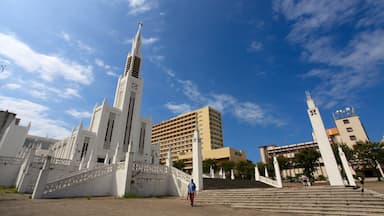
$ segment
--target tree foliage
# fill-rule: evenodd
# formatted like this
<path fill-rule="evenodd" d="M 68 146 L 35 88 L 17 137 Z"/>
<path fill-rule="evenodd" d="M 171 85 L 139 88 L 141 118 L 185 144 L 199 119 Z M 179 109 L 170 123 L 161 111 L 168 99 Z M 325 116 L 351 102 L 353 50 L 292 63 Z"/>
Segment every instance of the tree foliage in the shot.
<path fill-rule="evenodd" d="M 210 169 L 211 165 L 213 169 L 216 170 L 217 166 L 216 161 L 213 159 L 205 159 L 207 160 L 203 160 L 202 163 L 203 169 L 203 173 L 209 173 L 210 171 Z"/>
<path fill-rule="evenodd" d="M 173 167 L 174 167 L 180 170 L 183 170 L 185 167 L 186 166 L 183 160 L 178 160 L 173 162 Z"/>
<path fill-rule="evenodd" d="M 314 176 L 313 174 L 315 170 L 315 168 L 318 164 L 318 160 L 321 156 L 321 154 L 315 149 L 311 148 L 307 148 L 299 151 L 295 156 L 294 161 L 295 159 L 295 166 L 299 168 L 303 168 L 304 169 L 303 174 L 310 178 L 311 182 L 312 181 L 314 180 Z"/>
<path fill-rule="evenodd" d="M 381 180 L 379 171 L 377 168 L 377 162 L 382 163 L 384 162 L 384 143 L 379 142 L 375 142 L 365 141 L 367 142 L 358 141 L 353 147 L 354 152 L 357 159 L 357 160 L 368 168 L 375 170 L 377 176 L 379 181 Z"/>

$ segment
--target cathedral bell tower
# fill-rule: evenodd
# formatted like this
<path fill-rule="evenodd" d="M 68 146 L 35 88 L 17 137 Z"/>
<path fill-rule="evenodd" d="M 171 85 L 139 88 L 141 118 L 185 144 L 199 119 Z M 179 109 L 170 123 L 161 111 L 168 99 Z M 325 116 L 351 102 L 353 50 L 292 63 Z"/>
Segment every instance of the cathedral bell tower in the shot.
<path fill-rule="evenodd" d="M 123 152 L 128 152 L 128 147 L 132 144 L 130 151 L 137 152 L 138 148 L 140 129 L 140 117 L 141 101 L 143 82 L 140 77 L 140 69 L 142 56 L 141 55 L 141 35 L 142 23 L 138 23 L 138 30 L 134 39 L 133 39 L 131 51 L 127 56 L 125 66 L 124 75 L 119 77 L 115 95 L 114 106 L 121 111 L 118 143 L 121 143 Z"/>

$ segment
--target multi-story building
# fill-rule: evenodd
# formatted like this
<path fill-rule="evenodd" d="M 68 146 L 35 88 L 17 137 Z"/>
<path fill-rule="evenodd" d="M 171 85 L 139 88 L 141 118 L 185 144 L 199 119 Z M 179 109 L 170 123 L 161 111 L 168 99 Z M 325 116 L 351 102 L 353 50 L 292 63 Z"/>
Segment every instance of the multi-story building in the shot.
<path fill-rule="evenodd" d="M 369 140 L 363 125 L 360 120 L 359 116 L 358 116 L 353 108 L 348 108 L 348 107 L 344 110 L 337 110 L 333 115 L 334 120 L 336 127 L 332 128 L 326 130 L 329 140 L 331 144 L 339 144 L 343 143 L 347 144 L 351 149 L 357 141 L 367 141 Z M 316 138 L 317 137 L 313 136 L 314 141 L 305 142 L 296 144 L 292 144 L 281 146 L 272 145 L 262 146 L 259 147 L 261 159 L 262 163 L 268 163 L 269 159 L 273 157 L 273 155 L 285 157 L 289 159 L 293 159 L 296 153 L 305 148 L 312 148 L 319 149 Z M 282 177 L 294 176 L 302 173 L 302 169 L 298 168 L 293 168 L 291 169 L 282 170 Z M 322 159 L 320 159 L 317 167 L 315 173 L 315 177 L 321 175 L 327 177 Z"/>
<path fill-rule="evenodd" d="M 189 171 L 192 167 L 192 139 L 193 133 L 197 125 L 200 134 L 202 149 L 202 155 L 203 159 L 214 159 L 217 161 L 233 160 L 232 161 L 246 160 L 246 155 L 244 151 L 235 149 L 228 147 L 224 147 L 222 128 L 222 124 L 221 113 L 210 107 L 207 106 L 200 109 L 186 113 L 154 125 L 152 128 L 152 144 L 160 144 L 160 159 L 161 163 L 165 162 L 169 148 L 171 148 L 172 157 L 172 161 L 183 160 L 186 165 L 185 169 Z"/>
<path fill-rule="evenodd" d="M 338 110 L 334 113 L 333 114 L 334 121 L 339 132 L 338 143 L 344 143 L 348 145 L 348 146 L 352 148 L 354 144 L 358 141 L 368 141 L 369 139 L 367 135 L 366 131 L 359 117 L 356 113 L 354 109 L 355 108 L 350 108 L 348 107 L 344 110 Z"/>

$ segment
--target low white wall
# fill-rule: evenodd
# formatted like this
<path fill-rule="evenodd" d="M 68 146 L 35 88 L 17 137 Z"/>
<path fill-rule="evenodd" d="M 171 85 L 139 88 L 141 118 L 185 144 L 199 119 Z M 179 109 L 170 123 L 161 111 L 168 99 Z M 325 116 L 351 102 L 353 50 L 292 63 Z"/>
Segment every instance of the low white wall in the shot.
<path fill-rule="evenodd" d="M 170 175 L 168 179 L 168 191 L 169 195 L 178 196 L 187 196 L 188 190 L 187 185 L 188 187 L 188 182 L 184 181 L 183 179 L 179 179 L 174 175 Z"/>
<path fill-rule="evenodd" d="M 133 183 L 131 185 L 131 191 L 132 193 L 137 195 L 146 197 L 151 196 L 160 196 L 169 195 L 167 184 L 168 184 L 168 174 L 150 174 L 144 173 L 138 175 L 133 179 Z"/>
<path fill-rule="evenodd" d="M 96 178 L 79 184 L 73 185 L 57 191 L 45 194 L 43 194 L 43 198 L 54 198 L 75 197 L 98 196 L 109 196 L 113 195 L 112 192 L 112 187 L 113 173 L 109 173 L 109 174 L 102 176 L 100 176 Z"/>
<path fill-rule="evenodd" d="M 21 163 L 0 163 L 0 186 L 8 187 L 15 186 L 18 173 L 20 169 L 21 165 Z"/>

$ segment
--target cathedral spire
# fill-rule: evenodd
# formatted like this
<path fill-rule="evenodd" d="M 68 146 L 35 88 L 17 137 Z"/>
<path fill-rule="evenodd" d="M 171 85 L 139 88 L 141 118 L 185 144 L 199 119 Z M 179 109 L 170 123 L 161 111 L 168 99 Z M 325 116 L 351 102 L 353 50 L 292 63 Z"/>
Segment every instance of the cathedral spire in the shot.
<path fill-rule="evenodd" d="M 138 24 L 138 30 L 135 37 L 132 42 L 132 45 L 131 56 L 140 57 L 141 57 L 141 30 L 143 25 L 140 21 Z"/>
<path fill-rule="evenodd" d="M 136 78 L 139 78 L 139 74 L 141 62 L 141 46 L 142 42 L 141 37 L 141 30 L 143 25 L 140 21 L 138 24 L 138 30 L 135 37 L 132 42 L 132 48 L 130 53 L 128 54 L 125 67 L 125 76 L 130 75 Z"/>

